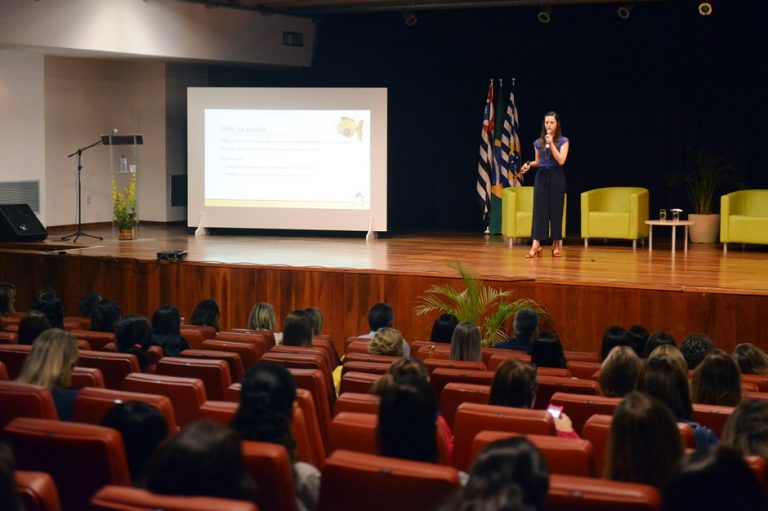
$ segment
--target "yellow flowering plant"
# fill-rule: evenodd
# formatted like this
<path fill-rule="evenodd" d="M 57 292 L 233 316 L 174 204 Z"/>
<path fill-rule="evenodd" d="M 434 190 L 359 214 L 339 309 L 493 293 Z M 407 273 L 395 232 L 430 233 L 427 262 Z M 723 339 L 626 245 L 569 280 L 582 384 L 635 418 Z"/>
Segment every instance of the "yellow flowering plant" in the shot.
<path fill-rule="evenodd" d="M 136 199 L 135 191 L 136 187 L 136 174 L 131 177 L 130 183 L 124 188 L 119 191 L 117 181 L 113 178 L 112 188 L 113 210 L 113 220 L 121 230 L 133 228 L 137 222 Z"/>

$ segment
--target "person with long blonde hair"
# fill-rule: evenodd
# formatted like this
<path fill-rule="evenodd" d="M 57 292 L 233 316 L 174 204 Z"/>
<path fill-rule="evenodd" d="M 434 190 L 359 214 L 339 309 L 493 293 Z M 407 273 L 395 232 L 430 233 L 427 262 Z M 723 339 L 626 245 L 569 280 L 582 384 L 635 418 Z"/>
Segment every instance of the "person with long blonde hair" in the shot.
<path fill-rule="evenodd" d="M 75 336 L 69 332 L 56 328 L 51 328 L 40 334 L 34 342 L 17 381 L 23 383 L 38 385 L 50 389 L 60 420 L 71 420 L 72 406 L 79 390 L 70 388 L 72 370 L 77 363 L 79 355 Z"/>
<path fill-rule="evenodd" d="M 249 315 L 247 330 L 266 330 L 271 332 L 274 334 L 275 342 L 279 344 L 282 342 L 282 332 L 276 332 L 277 325 L 274 308 L 270 303 L 264 302 L 260 302 L 254 305 Z"/>

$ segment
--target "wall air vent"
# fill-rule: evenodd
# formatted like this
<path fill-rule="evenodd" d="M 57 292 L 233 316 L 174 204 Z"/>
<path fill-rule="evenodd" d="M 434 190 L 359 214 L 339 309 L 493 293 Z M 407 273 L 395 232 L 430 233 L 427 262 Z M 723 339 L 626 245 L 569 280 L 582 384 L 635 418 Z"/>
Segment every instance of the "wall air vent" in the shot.
<path fill-rule="evenodd" d="M 40 213 L 40 184 L 39 180 L 31 180 L 29 181 L 0 181 L 0 204 L 28 204 L 33 211 L 38 214 Z"/>

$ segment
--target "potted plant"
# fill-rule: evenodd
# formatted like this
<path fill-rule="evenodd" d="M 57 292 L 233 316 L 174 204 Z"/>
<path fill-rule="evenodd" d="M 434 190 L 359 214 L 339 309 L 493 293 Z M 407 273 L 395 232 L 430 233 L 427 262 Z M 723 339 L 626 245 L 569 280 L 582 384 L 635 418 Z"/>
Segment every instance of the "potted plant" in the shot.
<path fill-rule="evenodd" d="M 459 261 L 448 264 L 459 273 L 466 289 L 458 290 L 448 285 L 432 285 L 419 300 L 423 303 L 415 307 L 415 314 L 420 315 L 436 312 L 454 315 L 460 322 L 471 322 L 479 326 L 483 336 L 482 341 L 483 346 L 491 346 L 508 338 L 502 328 L 505 322 L 523 308 L 530 308 L 538 313 L 541 325 L 550 327 L 552 322 L 550 314 L 532 299 L 520 299 L 509 302 L 507 298 L 513 293 L 485 286 L 474 271 Z"/>
<path fill-rule="evenodd" d="M 113 221 L 118 226 L 120 240 L 131 240 L 135 239 L 135 229 L 137 222 L 136 195 L 136 175 L 132 174 L 129 184 L 119 191 L 117 181 L 113 178 L 112 188 L 113 210 Z"/>
<path fill-rule="evenodd" d="M 682 185 L 690 201 L 691 209 L 688 219 L 694 223 L 689 228 L 690 241 L 694 243 L 715 243 L 719 235 L 719 213 L 714 213 L 715 197 L 717 192 L 727 185 L 738 185 L 735 173 L 736 167 L 734 162 L 706 153 L 689 150 L 689 154 L 694 163 L 694 167 L 692 171 L 686 173 L 674 174 L 667 178 L 667 184 L 671 186 Z"/>

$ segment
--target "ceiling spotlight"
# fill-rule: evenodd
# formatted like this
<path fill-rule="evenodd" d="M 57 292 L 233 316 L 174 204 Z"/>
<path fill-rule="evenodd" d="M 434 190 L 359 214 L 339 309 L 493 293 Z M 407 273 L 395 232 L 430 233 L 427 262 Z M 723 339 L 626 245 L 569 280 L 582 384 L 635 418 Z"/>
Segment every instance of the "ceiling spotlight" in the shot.
<path fill-rule="evenodd" d="M 537 15 L 538 21 L 543 24 L 549 24 L 551 20 L 552 5 L 542 5 Z"/>
<path fill-rule="evenodd" d="M 407 11 L 403 11 L 404 23 L 407 27 L 411 27 L 415 26 L 418 22 L 418 18 L 414 12 L 406 10 Z"/>
<path fill-rule="evenodd" d="M 708 16 L 712 14 L 713 8 L 712 4 L 707 1 L 703 1 L 705 2 L 700 2 L 698 6 L 698 13 L 702 16 Z"/>
<path fill-rule="evenodd" d="M 628 20 L 630 17 L 634 6 L 633 2 L 626 2 L 618 7 L 617 12 L 618 17 L 622 20 Z"/>

